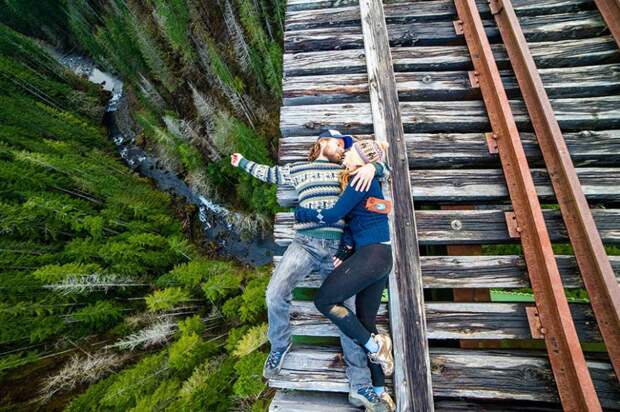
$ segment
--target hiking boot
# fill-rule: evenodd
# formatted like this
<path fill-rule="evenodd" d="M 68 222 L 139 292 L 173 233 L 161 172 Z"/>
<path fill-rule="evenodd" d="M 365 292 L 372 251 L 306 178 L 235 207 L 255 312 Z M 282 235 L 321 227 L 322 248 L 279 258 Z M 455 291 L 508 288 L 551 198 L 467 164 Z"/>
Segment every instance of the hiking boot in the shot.
<path fill-rule="evenodd" d="M 393 400 L 387 391 L 383 391 L 379 396 L 382 401 L 388 406 L 388 411 L 392 412 L 396 411 L 396 406 Z"/>
<path fill-rule="evenodd" d="M 374 392 L 373 386 L 364 386 L 355 391 L 351 391 L 348 396 L 349 402 L 353 405 L 357 407 L 364 407 L 366 412 L 389 412 L 389 408 L 387 404 L 383 402 L 379 396 Z"/>
<path fill-rule="evenodd" d="M 394 365 L 392 351 L 392 345 L 391 338 L 386 334 L 381 333 L 379 334 L 370 334 L 377 344 L 378 344 L 379 348 L 377 352 L 369 352 L 368 357 L 372 363 L 380 364 L 382 369 L 385 376 L 391 376 L 393 372 Z"/>
<path fill-rule="evenodd" d="M 283 350 L 281 351 L 271 351 L 268 356 L 265 362 L 263 372 L 263 376 L 267 379 L 273 378 L 278 375 L 281 369 L 285 356 L 289 351 L 291 347 L 291 343 Z"/>

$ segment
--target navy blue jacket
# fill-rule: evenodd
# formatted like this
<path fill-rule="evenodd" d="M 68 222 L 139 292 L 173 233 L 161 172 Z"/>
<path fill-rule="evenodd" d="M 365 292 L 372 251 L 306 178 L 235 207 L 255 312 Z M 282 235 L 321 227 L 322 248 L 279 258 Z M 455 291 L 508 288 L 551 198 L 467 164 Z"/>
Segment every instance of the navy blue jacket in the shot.
<path fill-rule="evenodd" d="M 328 209 L 312 209 L 299 207 L 295 209 L 295 219 L 299 222 L 316 222 L 330 224 L 346 217 L 354 242 L 354 246 L 358 248 L 369 244 L 385 242 L 390 240 L 388 221 L 387 215 L 370 211 L 365 208 L 366 201 L 370 197 L 384 199 L 379 181 L 375 176 L 368 191 L 357 191 L 349 184 L 333 207 Z M 342 239 L 348 246 L 353 246 L 346 236 Z"/>

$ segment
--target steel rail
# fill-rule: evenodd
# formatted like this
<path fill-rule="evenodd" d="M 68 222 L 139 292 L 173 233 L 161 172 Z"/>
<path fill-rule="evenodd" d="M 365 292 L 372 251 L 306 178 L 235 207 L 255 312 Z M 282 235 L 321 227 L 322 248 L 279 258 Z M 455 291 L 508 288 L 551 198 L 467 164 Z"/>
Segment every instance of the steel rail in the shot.
<path fill-rule="evenodd" d="M 591 304 L 617 377 L 620 377 L 620 289 L 578 178 L 566 144 L 543 84 L 510 0 L 491 0 L 490 5 L 514 71 L 539 143 L 561 211 L 562 215 Z"/>
<path fill-rule="evenodd" d="M 594 0 L 608 28 L 615 40 L 620 48 L 620 0 Z"/>
<path fill-rule="evenodd" d="M 505 91 L 476 5 L 474 0 L 455 0 L 455 4 L 463 31 L 474 66 L 498 149 L 516 219 L 516 230 L 519 234 L 540 321 L 544 327 L 540 329 L 544 337 L 549 359 L 564 411 L 601 411 L 601 407 L 578 339 L 552 248 L 551 243 L 526 157 Z"/>

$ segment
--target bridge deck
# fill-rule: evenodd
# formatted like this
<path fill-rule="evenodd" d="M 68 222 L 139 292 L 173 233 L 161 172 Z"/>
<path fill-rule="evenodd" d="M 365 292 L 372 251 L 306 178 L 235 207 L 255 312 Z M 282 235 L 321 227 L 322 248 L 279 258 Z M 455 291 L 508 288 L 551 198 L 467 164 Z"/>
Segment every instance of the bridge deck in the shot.
<path fill-rule="evenodd" d="M 430 351 L 430 364 L 435 410 L 560 410 L 560 399 L 542 339 L 534 339 L 527 315 L 528 302 L 489 302 L 489 289 L 531 287 L 518 239 L 511 237 L 504 213 L 513 209 L 499 156 L 490 152 L 485 133 L 492 132 L 480 89 L 472 86 L 468 72 L 474 69 L 464 37 L 455 32 L 456 9 L 452 0 L 412 1 L 388 1 L 383 5 L 406 148 L 420 255 L 418 262 L 426 298 L 424 304 Z M 512 0 L 514 8 L 554 110 L 603 243 L 611 246 L 620 244 L 620 51 L 593 0 Z M 284 66 L 284 94 L 281 120 L 280 163 L 302 160 L 320 130 L 332 127 L 364 139 L 375 139 L 376 123 L 369 92 L 365 44 L 358 0 L 289 0 L 286 23 Z M 294 335 L 304 337 L 287 358 L 280 376 L 269 384 L 279 390 L 271 406 L 271 411 L 351 411 L 344 394 L 348 389 L 335 327 L 301 297 L 294 301 L 291 313 Z M 568 237 L 530 119 L 498 29 L 486 1 L 476 1 L 506 91 L 530 167 L 564 287 L 570 289 L 584 287 L 578 266 L 567 245 Z M 620 410 L 620 386 L 605 352 L 586 351 L 587 365 L 602 408 Z M 581 343 L 602 342 L 590 304 L 572 303 L 570 309 Z M 284 212 L 276 217 L 275 236 L 285 246 L 292 237 L 292 215 Z M 284 206 L 295 206 L 296 198 L 292 191 L 282 187 L 277 196 Z M 380 327 L 389 330 L 389 302 L 380 309 Z M 319 286 L 318 276 L 310 275 L 297 287 L 311 290 Z M 616 276 L 620 279 L 620 256 L 608 257 Z"/>

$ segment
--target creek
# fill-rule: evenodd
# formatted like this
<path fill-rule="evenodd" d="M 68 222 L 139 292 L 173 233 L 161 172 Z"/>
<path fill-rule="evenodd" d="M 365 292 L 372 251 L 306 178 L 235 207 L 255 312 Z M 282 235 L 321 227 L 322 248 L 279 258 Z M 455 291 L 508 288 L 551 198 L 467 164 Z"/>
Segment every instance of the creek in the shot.
<path fill-rule="evenodd" d="M 274 254 L 281 254 L 283 249 L 274 242 L 272 233 L 258 230 L 242 235 L 241 226 L 252 226 L 241 222 L 250 218 L 213 201 L 202 194 L 193 192 L 185 182 L 174 173 L 162 167 L 156 156 L 148 153 L 136 143 L 137 128 L 131 117 L 131 111 L 126 96 L 123 91 L 123 81 L 112 74 L 101 70 L 88 58 L 72 55 L 65 55 L 54 52 L 53 54 L 61 64 L 80 76 L 86 77 L 89 81 L 100 85 L 112 95 L 107 104 L 103 121 L 107 129 L 108 135 L 115 145 L 120 155 L 128 167 L 142 175 L 151 179 L 160 190 L 179 196 L 187 202 L 198 207 L 198 216 L 205 237 L 216 244 L 216 252 L 219 256 L 237 259 L 243 263 L 254 266 L 260 266 L 271 262 Z"/>

